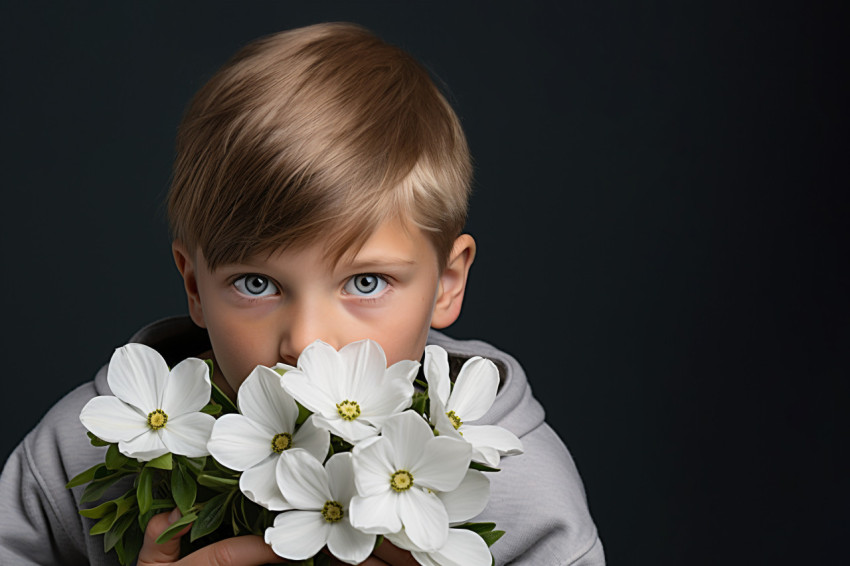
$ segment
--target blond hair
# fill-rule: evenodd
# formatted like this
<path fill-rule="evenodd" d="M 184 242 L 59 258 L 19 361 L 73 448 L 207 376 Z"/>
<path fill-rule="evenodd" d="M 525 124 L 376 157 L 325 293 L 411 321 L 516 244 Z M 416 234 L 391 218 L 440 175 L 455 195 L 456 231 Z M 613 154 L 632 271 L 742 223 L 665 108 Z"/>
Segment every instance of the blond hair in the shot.
<path fill-rule="evenodd" d="M 354 24 L 328 23 L 287 31 L 256 40 L 239 51 L 193 98 L 180 125 L 172 184 L 168 202 L 172 236 L 192 251 L 200 249 L 211 269 L 261 253 L 322 242 L 333 262 L 362 245 L 382 222 L 396 217 L 422 229 L 433 245 L 442 269 L 454 241 L 465 225 L 471 170 L 468 148 L 458 118 L 425 71 L 411 56 Z"/>

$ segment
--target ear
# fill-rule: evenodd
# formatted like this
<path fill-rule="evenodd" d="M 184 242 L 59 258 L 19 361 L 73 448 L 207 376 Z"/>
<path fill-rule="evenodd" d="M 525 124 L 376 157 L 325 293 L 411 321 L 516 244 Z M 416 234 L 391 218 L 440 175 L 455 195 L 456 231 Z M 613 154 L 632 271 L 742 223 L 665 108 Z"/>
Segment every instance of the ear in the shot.
<path fill-rule="evenodd" d="M 172 245 L 173 256 L 178 270 L 183 278 L 188 301 L 188 307 L 190 316 L 194 323 L 199 327 L 206 328 L 200 296 L 198 289 L 196 273 L 196 263 L 193 255 L 189 253 L 181 242 L 175 240 Z"/>
<path fill-rule="evenodd" d="M 469 234 L 462 234 L 455 241 L 446 266 L 441 274 L 431 324 L 433 328 L 441 329 L 451 325 L 459 316 L 464 296 L 469 270 L 475 258 L 476 246 L 474 239 Z"/>

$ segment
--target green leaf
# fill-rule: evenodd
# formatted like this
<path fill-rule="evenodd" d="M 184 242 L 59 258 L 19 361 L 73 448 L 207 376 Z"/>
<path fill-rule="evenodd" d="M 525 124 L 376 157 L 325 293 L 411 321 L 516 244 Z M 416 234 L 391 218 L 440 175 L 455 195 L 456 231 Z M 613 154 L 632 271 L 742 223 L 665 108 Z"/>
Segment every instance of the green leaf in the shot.
<path fill-rule="evenodd" d="M 213 472 L 217 470 L 218 471 L 224 474 L 224 476 L 221 476 L 221 474 L 214 474 L 220 477 L 228 476 L 238 477 L 241 473 L 225 466 L 219 462 L 214 458 L 209 458 L 208 463 L 213 463 L 213 466 L 208 466 L 208 470 Z"/>
<path fill-rule="evenodd" d="M 296 420 L 296 425 L 300 426 L 313 413 L 296 401 L 299 412 L 298 416 Z"/>
<path fill-rule="evenodd" d="M 79 510 L 79 514 L 85 517 L 93 519 L 100 519 L 107 515 L 108 512 L 117 512 L 117 503 L 113 500 L 109 500 L 93 508 Z"/>
<path fill-rule="evenodd" d="M 197 520 L 192 527 L 190 541 L 193 542 L 199 538 L 209 534 L 216 530 L 222 523 L 232 496 L 233 492 L 222 493 L 212 498 L 206 502 L 198 515 Z"/>
<path fill-rule="evenodd" d="M 500 470 L 499 468 L 495 468 L 476 462 L 471 462 L 469 467 L 474 470 L 478 470 L 484 472 L 499 472 Z"/>
<path fill-rule="evenodd" d="M 499 530 L 494 530 L 483 533 L 478 533 L 482 538 L 487 543 L 488 547 L 493 545 L 497 541 L 505 534 L 505 531 Z"/>
<path fill-rule="evenodd" d="M 488 531 L 485 533 L 478 533 L 478 537 L 479 536 L 484 539 L 488 546 L 493 546 L 493 543 L 500 539 L 505 532 L 506 531 Z"/>
<path fill-rule="evenodd" d="M 118 481 L 132 472 L 122 471 L 117 471 L 100 479 L 96 479 L 89 484 L 84 491 L 80 499 L 80 504 L 92 502 L 100 499 L 107 489 L 108 489 Z M 102 469 L 106 470 L 105 465 Z M 100 475 L 96 473 L 95 476 Z"/>
<path fill-rule="evenodd" d="M 91 445 L 98 447 L 108 446 L 111 444 L 103 440 L 98 437 L 92 433 L 87 431 L 87 436 L 89 437 Z"/>
<path fill-rule="evenodd" d="M 107 468 L 111 470 L 115 470 L 119 469 L 129 461 L 128 457 L 120 453 L 117 444 L 110 444 L 105 457 L 105 463 Z"/>
<path fill-rule="evenodd" d="M 200 412 L 214 416 L 220 414 L 224 408 L 221 405 L 213 402 L 210 402 L 202 408 Z"/>
<path fill-rule="evenodd" d="M 64 486 L 67 488 L 72 488 L 94 480 L 97 472 L 101 469 L 105 470 L 107 469 L 105 464 L 100 463 L 82 472 L 74 477 Z"/>
<path fill-rule="evenodd" d="M 197 516 L 194 512 L 181 517 L 171 525 L 154 541 L 158 544 L 166 542 L 175 536 L 178 532 L 197 519 Z"/>
<path fill-rule="evenodd" d="M 206 456 L 194 458 L 190 458 L 185 456 L 177 456 L 178 461 L 186 466 L 187 470 L 191 471 L 195 475 L 200 474 L 203 470 L 206 464 L 207 460 Z"/>
<path fill-rule="evenodd" d="M 147 462 L 146 467 L 150 468 L 154 468 L 166 470 L 171 470 L 173 466 L 173 461 L 172 454 L 169 452 L 162 455 Z"/>
<path fill-rule="evenodd" d="M 423 392 L 416 392 L 413 396 L 412 401 L 411 408 L 416 412 L 421 415 L 425 412 L 426 408 L 426 403 L 428 399 L 427 393 Z"/>
<path fill-rule="evenodd" d="M 150 510 L 153 500 L 152 486 L 153 482 L 153 469 L 145 466 L 140 473 L 136 492 L 140 514 L 145 514 Z"/>
<path fill-rule="evenodd" d="M 197 476 L 197 483 L 204 486 L 218 490 L 226 489 L 229 490 L 238 486 L 239 480 L 235 478 L 225 478 L 204 473 Z"/>
<path fill-rule="evenodd" d="M 123 536 L 125 532 L 136 521 L 139 516 L 135 513 L 127 513 L 119 517 L 104 536 L 104 552 L 109 552 Z"/>
<path fill-rule="evenodd" d="M 123 565 L 136 564 L 136 559 L 143 543 L 143 531 L 134 527 L 133 527 L 126 530 L 122 541 L 120 543 L 123 548 L 124 560 Z"/>
<path fill-rule="evenodd" d="M 118 518 L 115 510 L 112 510 L 102 518 L 90 529 L 89 534 L 93 536 L 105 533 L 109 530 Z"/>
<path fill-rule="evenodd" d="M 211 397 L 213 402 L 222 406 L 222 410 L 224 414 L 233 413 L 239 413 L 237 406 L 233 402 L 215 383 L 211 381 Z M 211 366 L 211 362 L 207 363 L 212 367 Z"/>
<path fill-rule="evenodd" d="M 469 522 L 462 524 L 452 528 L 461 528 L 465 529 L 470 530 L 479 534 L 484 532 L 491 531 L 496 528 L 496 523 L 492 522 L 477 522 L 475 523 Z"/>
<path fill-rule="evenodd" d="M 178 460 L 177 466 L 173 468 L 171 476 L 171 484 L 172 496 L 175 502 L 183 514 L 188 513 L 190 508 L 194 505 L 197 494 L 197 484 L 184 465 Z"/>

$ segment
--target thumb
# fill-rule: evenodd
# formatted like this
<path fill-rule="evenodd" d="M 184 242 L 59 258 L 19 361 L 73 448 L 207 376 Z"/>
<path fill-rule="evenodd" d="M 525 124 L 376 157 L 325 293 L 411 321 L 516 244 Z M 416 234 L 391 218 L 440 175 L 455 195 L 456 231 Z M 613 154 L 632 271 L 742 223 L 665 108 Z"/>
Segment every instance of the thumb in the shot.
<path fill-rule="evenodd" d="M 156 540 L 168 527 L 182 516 L 177 507 L 169 513 L 163 513 L 153 516 L 150 520 L 145 531 L 143 546 L 139 551 L 138 566 L 143 566 L 172 563 L 178 560 L 180 556 L 180 537 L 188 531 L 190 525 L 169 540 L 161 544 L 157 544 Z"/>

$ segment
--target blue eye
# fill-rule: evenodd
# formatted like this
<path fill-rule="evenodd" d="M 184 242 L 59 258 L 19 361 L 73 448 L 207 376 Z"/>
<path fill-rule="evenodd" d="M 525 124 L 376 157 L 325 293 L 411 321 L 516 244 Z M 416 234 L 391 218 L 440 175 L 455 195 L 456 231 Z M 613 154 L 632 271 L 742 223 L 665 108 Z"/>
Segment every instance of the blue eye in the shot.
<path fill-rule="evenodd" d="M 278 293 L 277 287 L 265 276 L 258 274 L 248 274 L 240 277 L 233 282 L 234 287 L 242 294 L 253 297 L 270 296 Z"/>
<path fill-rule="evenodd" d="M 360 296 L 373 296 L 378 294 L 386 288 L 388 284 L 386 280 L 380 276 L 375 274 L 359 274 L 350 278 L 346 283 L 344 287 L 344 291 L 350 294 Z"/>

